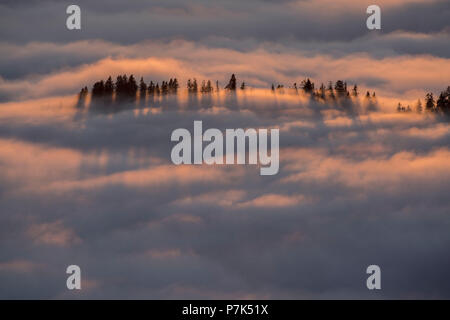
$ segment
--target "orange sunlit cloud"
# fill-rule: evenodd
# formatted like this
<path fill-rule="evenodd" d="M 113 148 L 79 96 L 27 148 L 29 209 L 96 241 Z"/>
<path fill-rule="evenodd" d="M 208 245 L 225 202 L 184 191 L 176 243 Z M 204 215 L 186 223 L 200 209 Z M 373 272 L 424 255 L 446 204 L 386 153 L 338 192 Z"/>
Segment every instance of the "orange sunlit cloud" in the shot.
<path fill-rule="evenodd" d="M 192 43 L 184 41 L 176 41 L 165 45 L 167 57 L 157 55 L 146 58 L 107 58 L 69 70 L 63 70 L 31 80 L 1 81 L 0 86 L 3 90 L 15 92 L 23 99 L 30 97 L 40 97 L 52 95 L 62 92 L 75 94 L 84 85 L 90 85 L 99 79 L 106 79 L 109 75 L 134 74 L 138 77 L 142 76 L 146 79 L 167 79 L 171 77 L 178 77 L 183 85 L 190 78 L 219 80 L 223 83 L 231 70 L 251 86 L 268 88 L 271 82 L 289 85 L 313 74 L 315 82 L 342 79 L 358 81 L 372 78 L 381 84 L 366 89 L 375 89 L 379 95 L 392 99 L 421 98 L 426 90 L 433 88 L 444 88 L 446 83 L 450 83 L 450 59 L 424 55 L 390 57 L 376 59 L 364 54 L 351 54 L 338 59 L 319 54 L 311 56 L 301 52 L 294 53 L 290 52 L 274 53 L 261 49 L 245 52 L 241 52 L 230 49 L 210 48 L 200 46 L 194 47 Z M 295 70 L 297 75 L 288 77 L 283 73 L 287 70 Z M 148 43 L 149 53 L 155 44 Z M 135 50 L 144 50 L 141 46 Z M 184 58 L 182 52 L 186 53 Z"/>

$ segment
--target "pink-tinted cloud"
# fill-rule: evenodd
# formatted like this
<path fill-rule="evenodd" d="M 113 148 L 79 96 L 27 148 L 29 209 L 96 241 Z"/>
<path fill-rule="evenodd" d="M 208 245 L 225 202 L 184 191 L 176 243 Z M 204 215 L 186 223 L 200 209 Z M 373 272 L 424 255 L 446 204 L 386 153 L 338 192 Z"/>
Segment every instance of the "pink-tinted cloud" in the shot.
<path fill-rule="evenodd" d="M 56 222 L 46 223 L 34 224 L 29 227 L 28 231 L 28 235 L 36 245 L 48 245 L 53 246 L 64 247 L 76 244 L 79 244 L 82 240 L 76 235 L 74 231 L 68 228 L 63 225 L 62 221 L 54 221 Z"/>
<path fill-rule="evenodd" d="M 57 71 L 47 75 L 23 80 L 1 80 L 0 89 L 21 99 L 41 97 L 64 93 L 76 93 L 84 85 L 91 85 L 99 79 L 104 79 L 111 75 L 134 73 L 137 77 L 142 76 L 147 80 L 160 80 L 177 76 L 183 85 L 190 78 L 219 80 L 223 86 L 231 72 L 235 73 L 250 86 L 268 88 L 272 82 L 290 85 L 308 76 L 320 83 L 338 79 L 349 80 L 350 84 L 354 82 L 368 82 L 361 90 L 372 89 L 382 96 L 395 99 L 416 98 L 423 96 L 425 91 L 443 89 L 450 81 L 450 63 L 448 59 L 425 55 L 388 57 L 381 59 L 372 58 L 367 54 L 351 54 L 338 58 L 321 54 L 312 55 L 305 52 L 272 52 L 262 48 L 245 52 L 230 49 L 210 48 L 183 41 L 177 41 L 166 44 L 152 43 L 123 51 L 143 50 L 148 53 L 148 57 L 124 58 L 106 58 L 99 61 L 70 69 Z M 102 46 L 116 47 L 115 45 L 102 43 Z M 127 55 L 137 56 L 128 52 Z M 80 42 L 80 47 L 85 44 Z M 157 50 L 151 51 L 157 46 Z"/>

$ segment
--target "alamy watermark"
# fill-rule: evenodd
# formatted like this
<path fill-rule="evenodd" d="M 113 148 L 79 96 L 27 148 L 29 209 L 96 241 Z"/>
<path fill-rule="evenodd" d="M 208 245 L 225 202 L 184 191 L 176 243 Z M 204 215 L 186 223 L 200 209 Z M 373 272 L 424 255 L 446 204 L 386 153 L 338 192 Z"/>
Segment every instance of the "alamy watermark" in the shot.
<path fill-rule="evenodd" d="M 81 290 L 81 268 L 77 265 L 69 265 L 66 270 L 66 273 L 71 275 L 67 278 L 66 283 L 66 285 L 69 290 L 75 290 L 73 289 Z"/>
<path fill-rule="evenodd" d="M 370 290 L 375 290 L 373 289 L 381 290 L 381 268 L 377 265 L 371 265 L 367 267 L 366 272 L 366 273 L 370 275 L 367 279 L 366 284 L 367 288 Z"/>
<path fill-rule="evenodd" d="M 372 14 L 367 18 L 366 22 L 366 25 L 369 30 L 380 30 L 381 28 L 381 8 L 377 5 L 371 5 L 367 8 L 366 13 L 368 14 Z"/>
<path fill-rule="evenodd" d="M 177 165 L 184 164 L 206 164 L 210 165 L 215 164 L 261 164 L 260 175 L 274 175 L 278 173 L 279 169 L 279 129 L 255 129 L 249 128 L 245 129 L 225 129 L 225 136 L 219 129 L 211 128 L 203 132 L 202 121 L 194 121 L 193 137 L 187 129 L 181 128 L 174 130 L 171 135 L 171 141 L 177 141 L 171 152 L 171 159 L 173 163 Z M 268 146 L 269 130 L 270 132 L 270 156 Z M 209 142 L 204 149 L 203 142 Z M 224 137 L 225 139 L 225 160 L 224 157 Z M 248 151 L 246 147 L 248 140 Z"/>
<path fill-rule="evenodd" d="M 67 29 L 72 30 L 81 30 L 81 8 L 77 5 L 72 4 L 67 7 L 66 12 L 69 16 L 67 17 L 66 24 Z M 381 8 L 377 5 L 371 5 L 366 8 L 366 13 L 371 15 L 366 19 L 366 25 L 369 30 L 377 30 L 381 29 Z"/>
<path fill-rule="evenodd" d="M 81 28 L 81 10 L 79 6 L 77 5 L 71 5 L 67 7 L 66 12 L 69 15 L 66 20 L 66 25 L 67 29 L 72 30 L 80 30 Z"/>

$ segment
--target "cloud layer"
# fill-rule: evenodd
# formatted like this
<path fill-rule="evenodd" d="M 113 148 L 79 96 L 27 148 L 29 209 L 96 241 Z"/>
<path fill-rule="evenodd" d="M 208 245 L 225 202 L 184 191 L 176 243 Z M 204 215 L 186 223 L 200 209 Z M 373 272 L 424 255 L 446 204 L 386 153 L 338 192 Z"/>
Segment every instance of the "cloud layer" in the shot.
<path fill-rule="evenodd" d="M 442 280 L 450 266 L 446 253 L 450 245 L 447 192 L 450 180 L 449 151 L 450 132 L 447 124 L 431 116 L 377 112 L 355 114 L 311 102 L 298 96 L 249 91 L 233 97 L 225 93 L 191 102 L 178 99 L 163 99 L 150 105 L 122 107 L 109 114 L 74 108 L 74 101 L 57 99 L 33 104 L 44 116 L 21 109 L 21 103 L 2 105 L 0 111 L 1 233 L 0 296 L 10 298 L 277 298 L 416 298 L 449 297 L 450 289 Z M 280 174 L 270 177 L 260 176 L 257 166 L 173 166 L 170 161 L 170 133 L 179 126 L 192 130 L 193 120 L 202 120 L 205 128 L 280 127 Z M 85 286 L 80 293 L 69 292 L 65 287 L 65 266 L 78 263 L 83 271 Z M 377 294 L 365 289 L 365 268 L 375 262 L 383 269 L 383 290 Z"/>
<path fill-rule="evenodd" d="M 436 93 L 450 85 L 449 2 L 409 0 L 377 1 L 382 8 L 382 31 L 370 32 L 365 27 L 367 1 L 294 0 L 160 1 L 77 1 L 82 9 L 82 30 L 72 32 L 65 29 L 66 4 L 60 1 L 3 1 L 0 5 L 0 298 L 450 298 L 450 287 L 446 279 L 450 264 L 450 225 L 448 192 L 450 185 L 449 148 L 450 132 L 447 120 L 433 114 L 394 113 L 397 101 L 412 105 L 428 91 Z M 274 176 L 260 176 L 258 166 L 174 166 L 170 160 L 170 133 L 179 127 L 192 130 L 193 120 L 202 120 L 204 128 L 280 128 L 280 172 Z M 179 94 L 113 105 L 77 104 L 75 94 L 84 86 L 108 77 L 126 73 L 158 82 L 176 76 L 182 85 Z M 287 88 L 310 76 L 317 84 L 342 79 L 378 94 L 372 105 L 362 96 L 343 103 L 321 103 Z M 188 95 L 184 89 L 187 78 L 218 80 L 223 87 L 233 72 L 250 87 L 233 95 L 222 90 L 209 95 Z M 65 269 L 72 263 L 82 267 L 82 291 L 67 291 Z M 366 267 L 377 263 L 382 269 L 382 290 L 375 292 L 366 290 Z M 284 93 L 267 90 L 272 83 L 286 85 Z"/>

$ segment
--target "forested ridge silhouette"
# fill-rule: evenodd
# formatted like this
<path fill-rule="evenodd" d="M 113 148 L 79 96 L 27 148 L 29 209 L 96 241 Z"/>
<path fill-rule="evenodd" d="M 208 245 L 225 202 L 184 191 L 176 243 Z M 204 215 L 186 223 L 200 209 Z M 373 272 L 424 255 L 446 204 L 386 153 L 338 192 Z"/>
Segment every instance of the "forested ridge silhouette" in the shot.
<path fill-rule="evenodd" d="M 129 76 L 125 74 L 117 76 L 115 82 L 110 75 L 107 80 L 102 80 L 95 82 L 91 90 L 93 103 L 100 101 L 108 103 L 126 101 L 134 101 L 138 99 L 144 99 L 147 97 L 178 94 L 180 86 L 177 78 L 171 78 L 167 81 L 158 82 L 151 81 L 146 83 L 142 76 L 138 84 L 133 74 Z M 318 101 L 328 101 L 333 102 L 349 100 L 357 97 L 361 94 L 356 83 L 350 89 L 344 80 L 338 80 L 335 82 L 329 81 L 326 87 L 323 83 L 317 89 L 314 83 L 309 77 L 301 81 L 299 85 L 295 82 L 291 86 L 285 87 L 284 84 L 271 84 L 271 91 L 274 93 L 285 93 L 285 89 L 298 94 L 301 92 Z M 396 108 L 398 112 L 431 112 L 441 114 L 450 115 L 450 85 L 445 90 L 440 93 L 437 101 L 431 92 L 427 93 L 424 99 L 425 103 L 418 99 L 416 104 L 412 108 L 410 105 L 404 106 L 399 102 Z M 192 78 L 187 80 L 186 87 L 188 94 L 207 94 L 220 91 L 219 81 L 215 81 L 215 85 L 211 80 L 204 80 L 199 84 L 196 78 Z M 246 90 L 250 87 L 243 81 L 239 86 L 235 74 L 232 74 L 231 78 L 223 90 L 233 92 L 239 90 Z M 79 93 L 78 103 L 80 104 L 84 102 L 89 92 L 88 86 L 84 86 Z M 370 103 L 375 109 L 376 101 L 376 93 L 367 91 L 364 96 Z"/>

